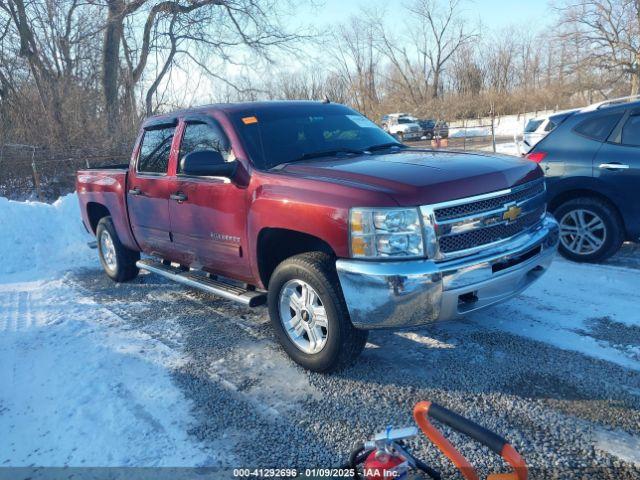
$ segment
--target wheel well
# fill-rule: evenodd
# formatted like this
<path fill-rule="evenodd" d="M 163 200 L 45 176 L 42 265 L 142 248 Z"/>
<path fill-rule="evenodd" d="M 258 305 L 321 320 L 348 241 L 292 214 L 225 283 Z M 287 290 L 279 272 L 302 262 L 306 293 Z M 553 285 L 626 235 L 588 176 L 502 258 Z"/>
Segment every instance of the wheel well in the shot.
<path fill-rule="evenodd" d="M 292 230 L 277 228 L 264 228 L 260 233 L 258 237 L 257 252 L 258 265 L 262 284 L 267 287 L 270 278 L 277 265 L 289 257 L 302 253 L 316 251 L 321 251 L 335 257 L 335 253 L 328 243 L 317 237 Z"/>
<path fill-rule="evenodd" d="M 550 212 L 554 212 L 559 206 L 566 202 L 576 198 L 589 197 L 597 199 L 609 205 L 617 214 L 624 227 L 624 219 L 618 207 L 606 196 L 596 191 L 584 189 L 576 189 L 560 193 L 549 202 L 548 208 Z"/>
<path fill-rule="evenodd" d="M 109 211 L 104 205 L 94 202 L 89 202 L 87 205 L 87 214 L 90 224 L 93 233 L 95 233 L 99 221 L 103 218 L 110 215 Z"/>

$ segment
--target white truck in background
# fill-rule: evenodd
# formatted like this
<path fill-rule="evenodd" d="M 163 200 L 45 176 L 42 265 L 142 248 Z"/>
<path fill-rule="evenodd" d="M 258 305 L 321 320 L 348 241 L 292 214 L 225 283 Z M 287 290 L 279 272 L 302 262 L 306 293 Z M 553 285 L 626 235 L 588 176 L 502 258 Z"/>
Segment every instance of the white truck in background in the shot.
<path fill-rule="evenodd" d="M 422 130 L 416 118 L 403 113 L 394 113 L 383 116 L 381 124 L 384 130 L 397 137 L 400 141 L 416 139 L 420 139 L 422 136 Z"/>

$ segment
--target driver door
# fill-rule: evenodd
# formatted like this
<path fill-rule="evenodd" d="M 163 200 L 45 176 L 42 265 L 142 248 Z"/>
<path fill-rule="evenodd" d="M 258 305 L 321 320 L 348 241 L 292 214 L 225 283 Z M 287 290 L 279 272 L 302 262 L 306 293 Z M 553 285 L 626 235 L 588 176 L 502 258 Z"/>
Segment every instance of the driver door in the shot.
<path fill-rule="evenodd" d="M 188 176 L 182 173 L 181 162 L 186 155 L 192 152 L 206 150 L 217 150 L 227 162 L 234 159 L 228 139 L 217 121 L 209 117 L 203 117 L 196 120 L 185 119 L 176 170 L 176 190 L 170 194 L 169 208 L 172 236 L 176 250 L 180 251 L 184 263 L 194 268 L 201 268 L 214 273 L 240 279 L 251 278 L 251 272 L 246 253 L 247 249 L 245 230 L 246 221 L 245 190 L 237 186 L 229 178 Z"/>

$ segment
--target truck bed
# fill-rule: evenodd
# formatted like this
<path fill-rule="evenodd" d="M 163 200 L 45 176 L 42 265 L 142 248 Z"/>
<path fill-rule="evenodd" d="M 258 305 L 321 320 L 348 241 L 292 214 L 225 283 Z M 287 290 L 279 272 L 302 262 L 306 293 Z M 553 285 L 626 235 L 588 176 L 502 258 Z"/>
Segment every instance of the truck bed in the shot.
<path fill-rule="evenodd" d="M 119 237 L 123 244 L 132 249 L 138 249 L 137 243 L 133 237 L 129 223 L 129 218 L 127 206 L 127 178 L 129 166 L 125 164 L 103 166 L 99 168 L 82 169 L 76 173 L 76 186 L 83 222 L 89 232 L 95 233 L 98 215 L 106 208 L 111 217 Z"/>
<path fill-rule="evenodd" d="M 103 170 L 128 170 L 129 166 L 128 164 L 114 164 L 112 165 L 104 165 L 99 167 L 82 169 L 83 170 L 79 170 L 79 172 L 84 171 L 91 172 Z"/>

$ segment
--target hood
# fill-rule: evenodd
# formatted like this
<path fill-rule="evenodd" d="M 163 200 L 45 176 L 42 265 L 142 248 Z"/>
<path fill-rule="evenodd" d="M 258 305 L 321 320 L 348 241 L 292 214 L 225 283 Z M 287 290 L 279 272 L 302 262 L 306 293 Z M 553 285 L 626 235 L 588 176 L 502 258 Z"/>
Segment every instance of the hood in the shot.
<path fill-rule="evenodd" d="M 337 183 L 347 186 L 381 191 L 389 195 L 401 206 L 414 206 L 430 204 L 483 194 L 508 188 L 541 177 L 543 173 L 535 162 L 504 155 L 420 150 L 410 150 L 396 153 L 365 155 L 347 158 L 342 157 L 293 163 L 283 166 L 280 171 L 290 175 L 303 177 L 312 180 Z"/>

